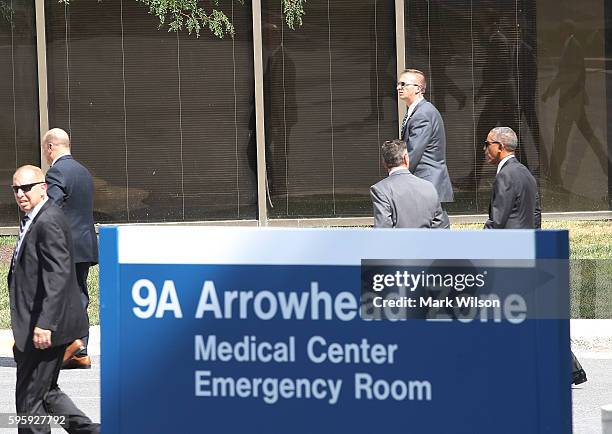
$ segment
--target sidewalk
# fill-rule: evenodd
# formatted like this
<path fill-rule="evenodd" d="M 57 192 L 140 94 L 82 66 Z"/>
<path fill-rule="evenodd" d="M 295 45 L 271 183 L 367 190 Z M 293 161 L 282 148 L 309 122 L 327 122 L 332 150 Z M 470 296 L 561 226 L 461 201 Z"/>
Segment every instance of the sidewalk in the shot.
<path fill-rule="evenodd" d="M 608 319 L 573 319 L 570 326 L 571 330 L 572 348 L 575 353 L 579 358 L 582 357 L 598 359 L 612 359 L 612 320 Z M 0 357 L 12 357 L 13 336 L 11 330 L 0 330 Z M 90 329 L 90 335 L 88 347 L 88 353 L 92 356 L 100 356 L 100 326 L 92 326 Z"/>
<path fill-rule="evenodd" d="M 612 359 L 612 320 L 608 319 L 573 319 L 570 324 L 570 333 L 572 341 L 572 348 L 577 357 L 597 359 Z"/>

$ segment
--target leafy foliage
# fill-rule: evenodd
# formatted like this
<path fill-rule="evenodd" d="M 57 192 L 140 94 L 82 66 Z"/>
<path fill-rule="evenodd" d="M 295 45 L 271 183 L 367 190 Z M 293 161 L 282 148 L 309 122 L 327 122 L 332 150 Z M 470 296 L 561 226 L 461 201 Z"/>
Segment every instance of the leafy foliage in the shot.
<path fill-rule="evenodd" d="M 3 1 L 0 1 L 0 26 L 4 25 L 13 26 L 13 20 L 14 10 L 10 5 Z"/>
<path fill-rule="evenodd" d="M 210 0 L 206 2 L 210 7 L 204 6 L 204 2 L 200 0 L 135 0 L 149 8 L 149 13 L 157 17 L 160 23 L 160 28 L 167 26 L 169 31 L 177 32 L 187 30 L 189 34 L 195 33 L 199 37 L 202 29 L 207 29 L 217 37 L 222 38 L 227 35 L 234 36 L 234 26 L 226 14 L 219 6 L 219 0 Z M 281 0 L 283 4 L 283 11 L 288 26 L 293 29 L 302 25 L 302 19 L 304 15 L 304 4 L 307 0 Z M 69 4 L 71 0 L 59 0 L 60 3 Z M 245 0 L 238 0 L 243 6 Z"/>

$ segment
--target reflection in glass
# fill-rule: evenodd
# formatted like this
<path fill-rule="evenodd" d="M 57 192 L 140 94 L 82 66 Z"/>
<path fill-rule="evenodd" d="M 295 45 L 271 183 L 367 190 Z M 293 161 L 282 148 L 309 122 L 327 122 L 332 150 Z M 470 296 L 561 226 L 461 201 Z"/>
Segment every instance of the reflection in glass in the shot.
<path fill-rule="evenodd" d="M 19 215 L 12 191 L 9 186 L 12 182 L 12 176 L 16 168 L 25 164 L 40 165 L 40 156 L 38 118 L 38 101 L 35 16 L 34 3 L 30 0 L 0 0 L 0 156 L 0 219 L 0 225 L 13 226 L 19 223 Z"/>
<path fill-rule="evenodd" d="M 589 103 L 589 97 L 586 91 L 585 55 L 583 47 L 575 35 L 576 29 L 575 23 L 568 19 L 559 25 L 559 34 L 564 42 L 557 73 L 546 89 L 542 96 L 543 102 L 558 92 L 558 109 L 556 117 L 552 156 L 550 167 L 550 179 L 554 184 L 563 185 L 563 181 L 561 173 L 561 167 L 566 156 L 568 141 L 571 129 L 575 125 L 586 140 L 588 144 L 595 154 L 603 172 L 607 172 L 608 158 L 601 142 L 595 134 L 586 114 L 585 108 Z"/>
<path fill-rule="evenodd" d="M 368 188 L 382 177 L 379 148 L 383 140 L 397 137 L 397 102 L 394 90 L 396 69 L 394 29 L 394 2 L 389 0 L 370 0 L 366 2 L 317 2 L 308 4 L 307 17 L 299 30 L 291 31 L 286 27 L 280 1 L 267 0 L 262 3 L 263 42 L 267 175 L 269 198 L 268 204 L 270 217 L 316 217 L 369 216 L 372 212 Z"/>
<path fill-rule="evenodd" d="M 98 222 L 187 221 L 229 219 L 251 219 L 256 217 L 256 182 L 249 169 L 247 159 L 249 102 L 253 76 L 252 60 L 251 9 L 249 4 L 229 3 L 226 10 L 237 31 L 234 38 L 219 39 L 205 32 L 200 38 L 158 29 L 158 22 L 135 2 L 109 0 L 102 2 L 71 2 L 69 8 L 52 1 L 46 6 L 47 29 L 50 125 L 70 131 L 75 156 L 89 168 L 96 180 L 95 214 Z"/>
<path fill-rule="evenodd" d="M 541 119 L 546 118 L 546 122 L 541 122 L 543 140 L 548 152 L 548 166 L 543 160 L 541 181 L 543 208 L 548 211 L 597 210 L 609 210 L 609 155 L 606 148 L 609 118 L 608 111 L 610 99 L 606 99 L 606 83 L 609 79 L 605 61 L 605 13 L 610 14 L 610 10 L 599 0 L 589 0 L 578 7 L 564 2 L 563 7 L 550 0 L 538 4 L 538 24 L 540 87 L 543 91 L 539 100 Z"/>
<path fill-rule="evenodd" d="M 457 200 L 448 210 L 455 213 L 485 213 L 496 168 L 483 164 L 482 142 L 491 128 L 502 125 L 512 127 L 519 135 L 518 157 L 540 181 L 544 211 L 594 210 L 607 208 L 609 159 L 605 148 L 607 127 L 605 89 L 604 38 L 604 13 L 611 14 L 601 0 L 589 0 L 579 7 L 568 1 L 544 0 L 540 2 L 493 0 L 474 2 L 448 2 L 436 0 L 410 0 L 405 3 L 406 41 L 406 61 L 408 66 L 422 70 L 431 77 L 427 97 L 438 107 L 444 118 L 447 137 L 447 162 Z M 569 17 L 579 19 L 572 35 Z M 539 89 L 545 89 L 541 99 Z"/>
<path fill-rule="evenodd" d="M 481 80 L 475 91 L 475 104 L 482 107 L 476 123 L 476 142 L 484 140 L 491 129 L 498 126 L 508 126 L 518 133 L 518 104 L 516 68 L 516 56 L 513 55 L 516 38 L 508 28 L 504 29 L 499 11 L 490 9 L 482 23 L 482 28 L 485 52 L 483 57 L 479 59 L 482 63 Z M 484 152 L 476 152 L 477 158 L 468 177 L 475 180 L 475 188 L 478 189 L 481 180 L 483 165 L 485 161 Z"/>

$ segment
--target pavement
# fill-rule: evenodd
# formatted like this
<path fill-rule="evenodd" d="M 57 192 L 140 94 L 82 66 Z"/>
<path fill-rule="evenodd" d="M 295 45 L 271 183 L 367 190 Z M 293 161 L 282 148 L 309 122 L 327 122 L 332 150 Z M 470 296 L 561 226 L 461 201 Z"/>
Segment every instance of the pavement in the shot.
<path fill-rule="evenodd" d="M 590 434 L 601 433 L 601 406 L 612 403 L 612 320 L 571 320 L 571 330 L 572 348 L 587 373 L 588 381 L 578 386 L 572 386 L 573 406 L 573 434 Z M 59 380 L 60 387 L 71 397 L 77 406 L 96 422 L 100 422 L 100 327 L 91 327 L 88 350 L 93 362 L 91 370 L 74 370 L 62 371 Z M 14 413 L 15 365 L 12 354 L 13 340 L 11 330 L 0 330 L 0 413 Z M 0 429 L 0 434 L 16 433 L 16 430 Z M 52 429 L 53 433 L 65 432 L 61 429 Z"/>
<path fill-rule="evenodd" d="M 95 422 L 100 422 L 100 327 L 90 327 L 90 338 L 88 348 L 88 352 L 92 359 L 92 369 L 65 370 L 60 372 L 59 383 L 61 388 L 75 403 L 86 414 Z M 0 330 L 0 413 L 15 413 L 14 395 L 16 374 L 16 368 L 12 353 L 13 339 L 11 330 Z M 15 434 L 17 429 L 0 428 L 0 434 Z M 51 433 L 66 433 L 62 428 L 54 428 Z"/>

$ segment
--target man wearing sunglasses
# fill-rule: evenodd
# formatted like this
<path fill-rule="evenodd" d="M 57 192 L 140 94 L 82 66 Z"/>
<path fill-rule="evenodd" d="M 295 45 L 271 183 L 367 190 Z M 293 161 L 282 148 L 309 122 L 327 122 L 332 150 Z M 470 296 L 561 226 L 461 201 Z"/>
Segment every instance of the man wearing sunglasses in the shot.
<path fill-rule="evenodd" d="M 485 229 L 536 229 L 541 227 L 541 217 L 536 180 L 525 166 L 516 159 L 514 154 L 518 143 L 517 135 L 510 127 L 497 127 L 490 131 L 484 144 L 483 149 L 487 162 L 497 166 L 497 173 L 492 191 L 489 209 L 489 217 L 485 224 Z"/>
<path fill-rule="evenodd" d="M 541 229 L 541 211 L 536 180 L 526 167 L 516 159 L 514 153 L 517 147 L 518 141 L 516 133 L 510 127 L 496 127 L 489 132 L 483 147 L 485 157 L 488 163 L 497 165 L 497 172 L 491 196 L 489 211 L 489 217 L 484 226 L 485 229 Z M 572 352 L 572 383 L 577 385 L 587 381 L 587 375 L 578 360 Z"/>
<path fill-rule="evenodd" d="M 67 432 L 99 433 L 99 424 L 92 423 L 59 388 L 57 382 L 63 358 L 69 345 L 87 331 L 87 318 L 80 299 L 80 292 L 74 268 L 72 239 L 67 220 L 62 211 L 48 200 L 47 188 L 42 171 L 36 166 L 21 166 L 14 174 L 12 187 L 16 203 L 25 215 L 21 222 L 19 235 L 8 276 L 9 295 L 11 311 L 11 325 L 15 342 L 13 349 L 14 357 L 17 366 L 16 399 L 17 414 L 37 416 L 39 421 L 48 423 L 37 425 L 20 425 L 18 433 L 50 433 L 48 416 L 65 417 Z"/>
<path fill-rule="evenodd" d="M 63 129 L 53 128 L 45 134 L 41 143 L 42 153 L 51 167 L 48 171 L 46 177 L 49 199 L 64 211 L 71 229 L 74 246 L 74 257 L 78 282 L 81 289 L 81 297 L 83 306 L 87 309 L 89 302 L 87 279 L 90 267 L 98 262 L 98 247 L 93 218 L 93 198 L 94 190 L 92 176 L 87 169 L 72 157 L 69 135 Z M 80 338 L 84 345 L 72 357 L 65 362 L 63 369 L 82 368 L 91 368 L 91 360 L 87 353 L 88 332 Z"/>
<path fill-rule="evenodd" d="M 409 171 L 418 177 L 431 182 L 437 191 L 443 209 L 442 228 L 449 228 L 450 224 L 444 203 L 454 202 L 454 198 L 452 186 L 446 164 L 446 142 L 444 122 L 437 108 L 423 97 L 427 86 L 425 76 L 421 71 L 414 69 L 407 69 L 401 73 L 397 85 L 398 96 L 407 105 L 407 112 L 402 123 L 401 139 L 407 144 L 410 164 Z"/>

